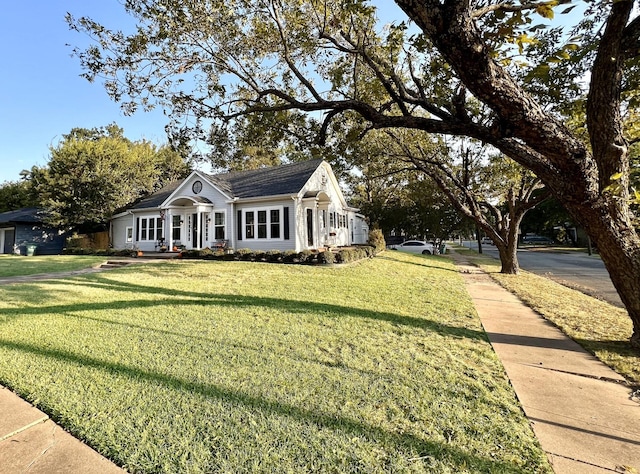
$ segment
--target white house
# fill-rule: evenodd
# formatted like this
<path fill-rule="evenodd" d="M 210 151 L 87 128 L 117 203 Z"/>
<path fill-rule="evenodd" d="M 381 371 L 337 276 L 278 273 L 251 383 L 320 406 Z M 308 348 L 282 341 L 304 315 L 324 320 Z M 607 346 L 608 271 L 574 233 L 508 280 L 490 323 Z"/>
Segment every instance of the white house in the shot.
<path fill-rule="evenodd" d="M 348 206 L 335 176 L 329 164 L 320 159 L 269 168 L 213 175 L 194 170 L 184 181 L 172 183 L 136 203 L 125 211 L 113 216 L 110 227 L 112 247 L 116 249 L 137 248 L 143 251 L 151 251 L 179 246 L 191 249 L 226 247 L 235 249 L 246 248 L 254 250 L 310 250 L 336 246 L 367 243 L 368 227 L 362 215 L 357 213 L 357 209 Z"/>

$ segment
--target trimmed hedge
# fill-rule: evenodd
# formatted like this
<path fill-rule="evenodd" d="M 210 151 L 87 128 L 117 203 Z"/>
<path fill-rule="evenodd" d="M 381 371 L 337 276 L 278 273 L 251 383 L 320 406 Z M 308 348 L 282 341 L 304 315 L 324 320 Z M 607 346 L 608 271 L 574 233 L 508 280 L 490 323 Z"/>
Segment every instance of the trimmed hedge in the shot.
<path fill-rule="evenodd" d="M 67 255 L 85 255 L 108 256 L 123 257 L 127 256 L 131 256 L 136 251 L 129 249 L 97 249 L 82 247 L 68 247 L 62 250 L 62 254 Z"/>
<path fill-rule="evenodd" d="M 309 264 L 314 265 L 323 264 L 348 263 L 375 256 L 378 252 L 376 248 L 370 245 L 359 245 L 353 247 L 343 248 L 332 251 L 328 250 L 320 252 L 315 252 L 307 250 L 301 252 L 289 251 L 282 252 L 277 250 L 263 251 L 256 251 L 249 249 L 239 249 L 231 254 L 220 252 L 214 252 L 207 248 L 200 250 L 189 250 L 181 252 L 182 258 L 187 259 L 225 260 L 248 261 L 278 263 Z"/>
<path fill-rule="evenodd" d="M 386 243 L 383 232 L 379 229 L 374 229 L 369 232 L 368 240 L 368 244 L 374 247 L 378 253 L 386 249 Z"/>

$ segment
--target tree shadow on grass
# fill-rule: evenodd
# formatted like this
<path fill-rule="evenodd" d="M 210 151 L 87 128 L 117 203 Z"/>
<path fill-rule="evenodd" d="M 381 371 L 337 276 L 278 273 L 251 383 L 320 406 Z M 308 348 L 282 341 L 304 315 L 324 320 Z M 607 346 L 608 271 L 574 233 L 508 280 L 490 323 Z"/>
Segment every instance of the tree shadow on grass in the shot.
<path fill-rule="evenodd" d="M 431 260 L 429 257 L 433 257 L 450 262 L 452 258 L 444 256 L 427 256 L 427 259 L 419 255 L 415 257 L 421 257 L 422 261 L 415 259 L 412 261 L 401 261 L 397 259 L 393 258 L 389 256 L 377 256 L 376 259 L 391 261 L 397 264 L 406 265 L 410 265 L 441 271 L 457 273 L 460 271 L 455 268 L 447 268 L 440 266 L 430 264 Z"/>
<path fill-rule="evenodd" d="M 168 305 L 182 306 L 199 305 L 212 305 L 239 308 L 271 308 L 296 314 L 320 313 L 327 317 L 353 317 L 386 322 L 401 326 L 411 327 L 438 333 L 443 336 L 488 341 L 486 334 L 482 331 L 440 323 L 426 318 L 414 317 L 392 313 L 375 311 L 342 305 L 289 299 L 217 293 L 206 293 L 164 288 L 114 281 L 94 275 L 94 278 L 78 280 L 65 280 L 75 287 L 79 284 L 106 290 L 132 293 L 136 295 L 162 295 L 164 298 L 146 299 L 139 298 L 105 302 L 92 302 L 56 305 L 42 305 L 17 309 L 9 308 L 0 308 L 0 321 L 7 317 L 29 316 L 53 313 L 71 313 L 83 311 L 104 311 L 120 309 L 143 308 Z M 54 283 L 59 286 L 61 281 Z"/>
<path fill-rule="evenodd" d="M 0 339 L 0 347 L 53 359 L 67 363 L 90 367 L 134 380 L 144 380 L 173 390 L 199 394 L 206 397 L 220 400 L 267 414 L 288 417 L 304 423 L 312 423 L 320 427 L 359 436 L 384 444 L 389 451 L 402 450 L 416 452 L 425 457 L 446 458 L 453 464 L 457 464 L 472 472 L 524 473 L 529 471 L 518 466 L 472 454 L 456 447 L 422 438 L 410 433 L 393 432 L 358 420 L 314 411 L 298 406 L 271 400 L 212 384 L 198 383 L 154 371 L 146 371 L 123 364 L 108 362 L 95 358 L 75 354 L 70 352 L 45 348 L 30 344 L 13 342 Z M 54 420 L 60 422 L 53 413 L 48 413 Z"/>
<path fill-rule="evenodd" d="M 264 347 L 257 347 L 235 341 L 228 343 L 221 339 L 214 339 L 190 333 L 185 333 L 125 322 L 112 319 L 91 317 L 85 315 L 73 314 L 67 314 L 66 317 L 72 317 L 80 320 L 106 324 L 144 331 L 155 334 L 192 341 L 198 341 L 210 345 L 215 345 L 222 348 L 228 352 L 239 349 L 243 351 L 252 352 L 256 354 L 260 354 L 264 351 Z M 284 358 L 307 364 L 319 365 L 332 370 L 346 371 L 345 376 L 349 374 L 357 373 L 378 378 L 391 378 L 382 371 L 367 370 L 355 367 L 341 361 L 329 361 L 316 359 L 299 355 L 292 355 L 291 351 L 288 347 L 276 355 L 280 358 Z"/>

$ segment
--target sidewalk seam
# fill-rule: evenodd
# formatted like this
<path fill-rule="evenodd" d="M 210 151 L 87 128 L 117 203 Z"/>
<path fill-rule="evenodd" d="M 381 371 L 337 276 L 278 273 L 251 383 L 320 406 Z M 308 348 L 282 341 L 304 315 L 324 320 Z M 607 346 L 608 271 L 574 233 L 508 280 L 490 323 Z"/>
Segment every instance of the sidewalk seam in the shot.
<path fill-rule="evenodd" d="M 627 388 L 634 390 L 640 390 L 640 385 L 624 380 L 607 377 L 593 375 L 564 370 L 550 367 L 546 367 L 538 365 L 532 364 L 522 364 L 524 365 L 545 370 L 576 376 L 604 382 L 608 383 L 612 383 L 617 385 L 621 385 Z M 634 397 L 630 397 L 631 399 Z"/>
<path fill-rule="evenodd" d="M 590 462 L 575 458 L 556 453 L 550 451 L 546 451 L 547 454 L 553 456 L 582 464 L 617 473 L 623 472 L 627 472 L 627 470 L 623 471 L 619 471 L 618 469 L 612 469 L 608 467 L 596 464 Z M 551 464 L 553 468 L 553 463 L 551 463 Z"/>
<path fill-rule="evenodd" d="M 0 437 L 0 442 L 8 439 L 16 435 L 29 429 L 34 426 L 38 425 L 38 424 L 46 422 L 50 418 L 46 415 L 43 415 L 45 416 L 28 424 L 12 432 Z"/>

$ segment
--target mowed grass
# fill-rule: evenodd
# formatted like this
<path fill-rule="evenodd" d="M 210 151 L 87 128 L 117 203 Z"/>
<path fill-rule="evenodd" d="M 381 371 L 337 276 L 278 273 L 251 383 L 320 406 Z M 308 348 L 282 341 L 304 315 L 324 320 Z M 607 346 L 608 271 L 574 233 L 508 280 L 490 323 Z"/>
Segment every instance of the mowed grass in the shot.
<path fill-rule="evenodd" d="M 106 261 L 107 257 L 85 256 L 30 256 L 32 257 L 5 254 L 0 256 L 0 278 L 4 278 L 17 276 L 74 271 L 86 268 L 90 268 L 102 262 Z"/>
<path fill-rule="evenodd" d="M 515 397 L 501 365 L 488 343 L 460 276 L 449 259 L 386 252 L 380 257 L 344 267 L 315 267 L 237 262 L 172 262 L 143 265 L 62 280 L 0 287 L 0 381 L 33 403 L 66 428 L 130 472 L 421 472 L 462 473 L 493 472 L 516 473 L 552 472 Z"/>
<path fill-rule="evenodd" d="M 633 331 L 632 323 L 626 311 L 608 303 L 587 295 L 579 291 L 562 285 L 547 278 L 523 271 L 518 275 L 509 275 L 501 274 L 499 260 L 479 256 L 474 252 L 456 250 L 463 253 L 488 273 L 505 288 L 516 295 L 526 304 L 558 327 L 565 333 L 633 384 L 640 385 L 640 351 L 631 347 L 629 341 Z"/>

